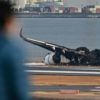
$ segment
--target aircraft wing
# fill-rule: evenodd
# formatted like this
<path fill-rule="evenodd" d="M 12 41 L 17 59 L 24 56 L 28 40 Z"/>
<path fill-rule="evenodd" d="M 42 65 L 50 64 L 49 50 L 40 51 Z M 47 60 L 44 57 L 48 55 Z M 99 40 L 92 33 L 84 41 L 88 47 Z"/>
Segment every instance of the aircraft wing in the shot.
<path fill-rule="evenodd" d="M 62 51 L 66 50 L 64 51 L 68 51 L 72 50 L 73 51 L 72 49 L 66 48 L 66 47 L 55 44 L 49 43 L 50 42 L 45 42 L 33 39 L 29 38 L 24 36 L 22 32 L 22 28 L 20 31 L 20 36 L 23 40 L 27 42 L 41 47 L 50 51 L 55 52 L 58 50 L 62 52 Z"/>

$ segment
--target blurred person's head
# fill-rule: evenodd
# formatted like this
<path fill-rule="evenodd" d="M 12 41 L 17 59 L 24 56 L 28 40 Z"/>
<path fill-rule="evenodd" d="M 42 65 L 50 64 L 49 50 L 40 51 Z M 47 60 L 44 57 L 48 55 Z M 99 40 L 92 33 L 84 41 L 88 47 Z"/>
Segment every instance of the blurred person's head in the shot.
<path fill-rule="evenodd" d="M 0 31 L 4 31 L 3 35 L 4 33 L 8 35 L 7 33 L 8 33 L 13 29 L 14 19 L 14 10 L 13 6 L 10 1 L 11 0 L 0 0 Z M 2 34 L 1 32 L 0 34 Z"/>

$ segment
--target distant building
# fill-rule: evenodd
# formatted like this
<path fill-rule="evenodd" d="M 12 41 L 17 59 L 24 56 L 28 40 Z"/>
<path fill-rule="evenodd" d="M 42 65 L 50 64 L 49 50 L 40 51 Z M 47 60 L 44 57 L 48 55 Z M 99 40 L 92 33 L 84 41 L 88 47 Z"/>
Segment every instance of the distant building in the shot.
<path fill-rule="evenodd" d="M 27 0 L 27 2 L 25 6 L 25 10 L 29 11 L 30 12 L 34 12 L 34 11 L 38 12 L 47 13 L 63 13 L 63 8 L 64 10 L 63 5 L 63 0 Z"/>
<path fill-rule="evenodd" d="M 20 8 L 24 8 L 26 3 L 26 0 L 11 0 L 11 2 L 15 4 L 15 8 L 20 9 Z"/>
<path fill-rule="evenodd" d="M 29 4 L 33 4 L 39 1 L 37 0 L 26 0 L 26 3 Z"/>
<path fill-rule="evenodd" d="M 96 13 L 100 13 L 100 5 L 95 5 Z"/>
<path fill-rule="evenodd" d="M 29 3 L 40 2 L 53 2 L 51 3 L 55 2 L 61 5 L 63 5 L 63 0 L 27 0 L 31 2 Z"/>
<path fill-rule="evenodd" d="M 82 10 L 83 13 L 100 13 L 100 5 L 87 5 L 89 6 L 85 6 Z"/>
<path fill-rule="evenodd" d="M 78 13 L 82 13 L 82 8 L 78 8 L 77 14 Z"/>

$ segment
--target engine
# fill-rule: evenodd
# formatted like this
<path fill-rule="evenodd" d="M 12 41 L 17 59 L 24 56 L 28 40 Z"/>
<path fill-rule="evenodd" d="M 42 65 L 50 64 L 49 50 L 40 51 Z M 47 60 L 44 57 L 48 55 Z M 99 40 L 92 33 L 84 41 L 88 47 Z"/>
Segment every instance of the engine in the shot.
<path fill-rule="evenodd" d="M 44 63 L 48 65 L 60 64 L 61 62 L 61 55 L 58 53 L 48 53 L 44 60 Z"/>

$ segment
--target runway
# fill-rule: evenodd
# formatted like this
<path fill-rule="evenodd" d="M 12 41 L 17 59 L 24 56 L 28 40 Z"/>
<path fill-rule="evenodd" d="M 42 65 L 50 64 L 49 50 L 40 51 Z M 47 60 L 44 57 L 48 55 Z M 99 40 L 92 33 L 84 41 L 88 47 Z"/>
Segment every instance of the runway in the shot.
<path fill-rule="evenodd" d="M 70 86 L 72 85 L 68 86 L 31 86 L 31 91 L 38 91 L 51 92 L 60 92 L 62 90 L 66 90 L 64 91 L 69 90 L 79 90 L 81 92 L 100 92 L 100 86 L 97 86 L 93 85 L 95 86 L 85 85 L 87 86 L 83 85 L 79 86 L 75 85 Z"/>
<path fill-rule="evenodd" d="M 52 98 L 49 100 L 67 100 L 67 98 L 69 98 L 68 100 L 91 100 L 98 100 L 100 99 L 99 94 L 100 96 L 100 69 L 96 67 L 84 66 L 79 67 L 77 66 L 49 66 L 42 63 L 28 63 L 26 67 L 26 69 L 25 71 L 29 74 L 30 86 L 30 91 L 32 94 L 33 95 L 42 98 L 40 97 L 47 98 Z M 71 92 L 73 93 L 70 94 L 70 92 L 71 91 L 73 91 L 76 93 Z M 78 93 L 74 91 L 80 91 Z M 95 97 L 99 99 L 94 99 Z M 60 99 L 63 98 L 64 96 L 64 99 Z M 71 95 L 72 96 L 68 96 L 70 95 Z M 57 99 L 52 99 L 55 98 Z M 84 98 L 86 99 L 81 99 Z"/>
<path fill-rule="evenodd" d="M 98 68 L 87 68 L 83 66 L 81 67 L 83 68 L 78 68 L 75 66 L 72 67 L 74 68 L 70 67 L 72 68 L 66 67 L 59 67 L 61 66 L 57 67 L 47 66 L 46 65 L 42 63 L 38 64 L 40 63 L 27 63 L 29 64 L 25 64 L 28 66 L 26 72 L 32 75 L 37 75 L 35 74 L 42 75 L 69 75 L 76 76 L 74 75 L 85 76 L 91 76 L 89 75 L 94 76 L 100 76 L 100 69 Z"/>

